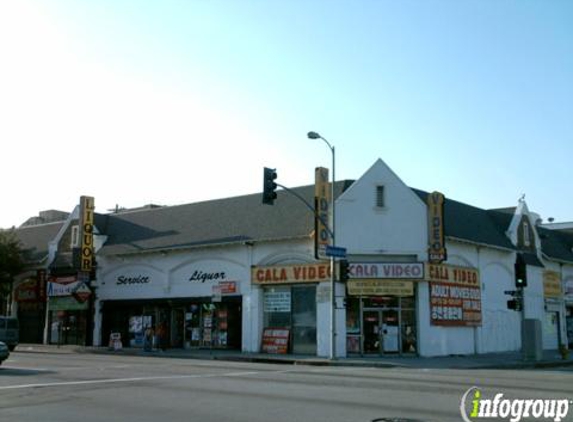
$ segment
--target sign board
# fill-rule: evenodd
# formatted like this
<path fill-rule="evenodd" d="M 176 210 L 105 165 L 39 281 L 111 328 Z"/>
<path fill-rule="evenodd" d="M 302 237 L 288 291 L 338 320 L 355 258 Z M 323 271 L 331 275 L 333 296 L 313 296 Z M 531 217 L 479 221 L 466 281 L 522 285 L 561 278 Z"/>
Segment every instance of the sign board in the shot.
<path fill-rule="evenodd" d="M 71 296 L 80 283 L 76 276 L 68 276 L 64 277 L 49 277 L 48 281 L 47 296 L 52 297 Z"/>
<path fill-rule="evenodd" d="M 38 295 L 37 284 L 36 280 L 32 279 L 24 282 L 18 285 L 15 289 L 15 301 L 19 303 L 30 302 L 38 302 Z"/>
<path fill-rule="evenodd" d="M 84 196 L 80 196 L 80 222 L 81 246 L 80 271 L 88 272 L 92 271 L 93 253 L 94 255 L 93 246 L 94 210 L 95 210 L 94 201 L 94 197 Z"/>
<path fill-rule="evenodd" d="M 265 328 L 263 332 L 262 345 L 262 352 L 272 354 L 284 354 L 288 353 L 288 347 L 290 334 L 290 330 L 286 328 Z"/>
<path fill-rule="evenodd" d="M 328 168 L 318 167 L 315 170 L 315 235 L 315 259 L 326 259 L 326 247 L 330 244 L 331 240 L 328 228 L 331 202 L 330 195 L 329 172 Z"/>
<path fill-rule="evenodd" d="M 325 250 L 326 256 L 331 257 L 346 258 L 346 254 L 347 252 L 346 248 L 327 245 Z"/>
<path fill-rule="evenodd" d="M 561 285 L 561 278 L 558 272 L 548 270 L 543 272 L 543 280 L 544 298 L 562 298 Z"/>
<path fill-rule="evenodd" d="M 251 269 L 251 279 L 253 284 L 282 284 L 305 283 L 314 282 L 316 283 L 330 280 L 330 262 L 319 262 L 308 264 L 295 264 L 271 266 L 253 266 Z"/>
<path fill-rule="evenodd" d="M 414 262 L 410 263 L 350 263 L 349 270 L 349 275 L 351 279 L 397 279 L 420 280 L 424 279 L 424 264 L 420 262 Z"/>
<path fill-rule="evenodd" d="M 428 264 L 427 277 L 430 282 L 430 304 L 431 324 L 439 326 L 480 326 L 482 321 L 481 304 L 481 292 L 479 276 L 477 269 L 466 267 Z"/>
<path fill-rule="evenodd" d="M 414 296 L 414 284 L 412 281 L 396 280 L 368 279 L 362 279 L 360 280 L 349 280 L 347 283 L 348 294 L 352 296 Z"/>
<path fill-rule="evenodd" d="M 265 291 L 263 298 L 263 310 L 265 313 L 274 312 L 282 312 L 291 313 L 291 290 L 280 290 L 278 291 Z"/>
<path fill-rule="evenodd" d="M 428 256 L 428 261 L 432 263 L 440 263 L 447 259 L 447 253 L 445 245 L 444 214 L 444 208 L 445 198 L 443 194 L 439 192 L 434 192 L 429 194 L 427 199 L 428 215 L 428 237 L 429 241 Z"/>
<path fill-rule="evenodd" d="M 81 281 L 77 287 L 76 287 L 72 293 L 73 296 L 77 301 L 82 303 L 87 301 L 90 297 L 92 293 L 91 289 L 90 288 L 86 283 L 82 282 Z"/>

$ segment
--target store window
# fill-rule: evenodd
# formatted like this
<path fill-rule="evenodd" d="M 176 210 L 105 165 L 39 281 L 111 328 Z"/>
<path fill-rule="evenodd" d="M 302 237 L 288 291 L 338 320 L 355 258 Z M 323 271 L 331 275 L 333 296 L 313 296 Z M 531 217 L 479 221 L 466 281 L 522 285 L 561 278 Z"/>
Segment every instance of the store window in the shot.
<path fill-rule="evenodd" d="M 280 328 L 289 330 L 289 351 L 296 354 L 316 354 L 316 285 L 302 285 L 300 286 L 276 286 L 265 288 L 263 298 L 264 328 Z"/>

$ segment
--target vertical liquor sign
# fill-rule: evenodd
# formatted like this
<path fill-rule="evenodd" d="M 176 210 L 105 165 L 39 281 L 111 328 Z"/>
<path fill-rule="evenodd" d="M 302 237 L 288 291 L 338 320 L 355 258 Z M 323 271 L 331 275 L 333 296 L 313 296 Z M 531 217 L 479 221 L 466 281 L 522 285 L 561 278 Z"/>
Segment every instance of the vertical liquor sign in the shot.
<path fill-rule="evenodd" d="M 328 168 L 318 167 L 315 170 L 315 259 L 323 259 L 327 258 L 326 253 L 326 246 L 330 244 L 330 236 L 327 224 L 329 222 L 330 204 L 329 173 Z"/>
<path fill-rule="evenodd" d="M 427 203 L 428 209 L 428 226 L 429 230 L 428 237 L 429 241 L 428 258 L 428 262 L 438 264 L 447 259 L 447 252 L 445 246 L 444 213 L 444 208 L 445 198 L 443 194 L 439 192 L 434 192 L 428 195 Z"/>
<path fill-rule="evenodd" d="M 81 196 L 80 201 L 80 223 L 81 243 L 80 266 L 80 271 L 85 272 L 89 272 L 92 270 L 93 260 L 93 236 L 94 214 L 94 197 Z"/>

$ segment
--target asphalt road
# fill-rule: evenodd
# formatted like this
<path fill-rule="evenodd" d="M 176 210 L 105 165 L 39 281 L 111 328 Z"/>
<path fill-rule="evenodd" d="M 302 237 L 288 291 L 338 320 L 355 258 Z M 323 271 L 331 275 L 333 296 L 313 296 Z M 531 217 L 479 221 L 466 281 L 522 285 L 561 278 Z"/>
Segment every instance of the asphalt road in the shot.
<path fill-rule="evenodd" d="M 298 421 L 327 422 L 367 422 L 387 418 L 410 418 L 422 421 L 442 422 L 461 421 L 460 402 L 464 393 L 472 386 L 479 387 L 483 397 L 492 397 L 498 392 L 509 398 L 573 398 L 573 372 L 557 370 L 469 370 L 413 369 L 284 365 L 133 356 L 82 354 L 15 353 L 0 368 L 0 422 L 33 422 L 95 422 L 110 421 L 165 422 L 169 421 L 266 422 Z M 573 403 L 571 409 L 564 420 L 573 421 Z M 485 419 L 489 421 L 510 419 Z"/>

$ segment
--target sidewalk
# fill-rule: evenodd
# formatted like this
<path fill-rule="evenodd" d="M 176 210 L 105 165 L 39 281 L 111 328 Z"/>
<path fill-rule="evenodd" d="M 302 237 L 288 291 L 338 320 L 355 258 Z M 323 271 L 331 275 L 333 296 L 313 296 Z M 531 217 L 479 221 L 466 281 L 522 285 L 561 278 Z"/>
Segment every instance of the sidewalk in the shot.
<path fill-rule="evenodd" d="M 544 351 L 542 361 L 524 361 L 519 352 L 510 352 L 460 356 L 422 357 L 355 357 L 339 358 L 334 360 L 313 356 L 285 355 L 274 355 L 259 353 L 243 353 L 236 351 L 202 349 L 198 350 L 170 349 L 163 351 L 144 352 L 141 348 L 127 348 L 117 351 L 110 350 L 106 347 L 90 347 L 67 345 L 62 346 L 33 344 L 19 344 L 14 353 L 87 353 L 168 358 L 179 358 L 212 360 L 291 364 L 295 365 L 336 366 L 353 366 L 387 368 L 450 369 L 511 369 L 544 368 L 567 366 L 573 366 L 573 359 L 563 360 L 557 351 Z"/>

